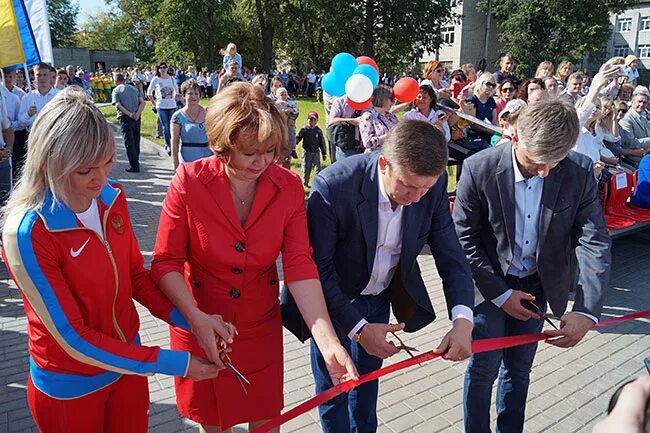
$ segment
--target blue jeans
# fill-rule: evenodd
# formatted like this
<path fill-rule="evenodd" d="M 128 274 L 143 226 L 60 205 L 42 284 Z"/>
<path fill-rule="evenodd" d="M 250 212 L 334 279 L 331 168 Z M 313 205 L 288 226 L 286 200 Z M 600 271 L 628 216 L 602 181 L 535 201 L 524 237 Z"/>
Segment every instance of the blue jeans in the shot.
<path fill-rule="evenodd" d="M 170 140 L 171 140 L 170 135 L 170 123 L 171 117 L 176 110 L 176 108 L 165 109 L 157 108 L 158 118 L 159 118 L 163 128 L 163 134 L 165 142 L 166 149 L 171 149 Z"/>
<path fill-rule="evenodd" d="M 213 153 L 208 146 L 204 147 L 183 146 L 181 143 L 180 149 L 179 162 L 192 162 L 202 158 L 205 158 L 213 155 Z"/>
<path fill-rule="evenodd" d="M 363 153 L 358 150 L 354 149 L 345 149 L 345 150 L 337 146 L 336 147 L 336 161 L 341 160 L 347 158 L 345 157 L 356 155 L 361 153 Z"/>
<path fill-rule="evenodd" d="M 362 385 L 346 394 L 342 394 L 318 407 L 323 433 L 371 433 L 377 430 L 377 413 L 376 409 L 379 383 L 375 380 Z M 388 323 L 390 308 L 390 292 L 386 290 L 377 296 L 361 296 L 355 299 L 352 304 L 361 315 L 370 323 Z M 381 368 L 383 359 L 368 354 L 360 345 L 349 339 L 346 332 L 337 328 L 337 334 L 343 346 L 347 350 L 355 364 L 360 375 L 366 374 Z M 311 364 L 316 386 L 316 392 L 321 393 L 333 386 L 322 356 L 312 338 L 311 343 Z"/>
<path fill-rule="evenodd" d="M 537 343 L 501 350 L 474 354 L 468 364 L 464 382 L 464 419 L 465 433 L 490 433 L 490 408 L 493 382 L 498 378 L 496 401 L 497 419 L 497 433 L 523 433 L 525 409 L 529 383 L 529 376 L 537 348 Z M 541 332 L 544 323 L 543 319 L 523 321 L 511 317 L 490 301 L 486 301 L 475 307 L 473 340 L 526 334 Z M 546 301 L 538 281 L 526 287 L 518 287 L 510 285 L 513 289 L 520 290 L 533 294 L 536 298 L 535 302 L 544 312 L 546 308 Z"/>

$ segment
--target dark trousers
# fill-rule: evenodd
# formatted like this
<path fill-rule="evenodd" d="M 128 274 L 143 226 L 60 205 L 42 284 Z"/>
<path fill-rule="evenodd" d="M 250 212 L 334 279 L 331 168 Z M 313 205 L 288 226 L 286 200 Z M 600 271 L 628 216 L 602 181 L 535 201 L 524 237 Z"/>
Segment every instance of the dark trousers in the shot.
<path fill-rule="evenodd" d="M 523 433 L 525 409 L 529 383 L 529 376 L 537 348 L 537 343 L 501 350 L 474 354 L 470 359 L 465 376 L 464 385 L 464 419 L 465 433 L 490 433 L 490 408 L 493 383 L 498 378 L 496 400 L 497 422 L 496 433 Z M 485 301 L 474 308 L 475 313 L 473 336 L 474 340 L 542 332 L 543 319 L 523 321 L 511 317 L 490 301 Z M 538 278 L 534 276 L 521 279 L 506 277 L 510 288 L 534 294 L 536 303 L 542 310 L 546 312 L 546 300 L 542 291 Z"/>
<path fill-rule="evenodd" d="M 11 192 L 12 188 L 12 162 L 10 157 L 0 163 L 0 207 L 4 206 Z"/>
<path fill-rule="evenodd" d="M 19 131 L 15 131 L 14 134 L 15 138 L 14 143 L 12 154 L 12 168 L 13 180 L 15 184 L 20 177 L 26 156 L 27 152 L 27 144 L 28 134 L 27 130 L 23 130 Z"/>
<path fill-rule="evenodd" d="M 362 385 L 346 394 L 342 394 L 320 406 L 319 411 L 323 433 L 374 433 L 377 429 L 377 402 L 379 382 L 376 380 Z M 388 323 L 390 308 L 390 292 L 386 290 L 377 296 L 361 296 L 355 299 L 352 304 L 369 323 Z M 368 354 L 359 344 L 350 340 L 344 331 L 337 329 L 337 334 L 343 346 L 347 350 L 355 364 L 360 375 L 366 374 L 381 368 L 383 359 Z M 312 338 L 311 343 L 311 364 L 316 386 L 316 392 L 321 393 L 333 386 L 322 356 Z"/>
<path fill-rule="evenodd" d="M 119 120 L 121 128 L 121 132 L 126 150 L 130 166 L 135 169 L 139 168 L 140 140 L 141 119 L 135 120 L 126 116 L 121 116 Z"/>

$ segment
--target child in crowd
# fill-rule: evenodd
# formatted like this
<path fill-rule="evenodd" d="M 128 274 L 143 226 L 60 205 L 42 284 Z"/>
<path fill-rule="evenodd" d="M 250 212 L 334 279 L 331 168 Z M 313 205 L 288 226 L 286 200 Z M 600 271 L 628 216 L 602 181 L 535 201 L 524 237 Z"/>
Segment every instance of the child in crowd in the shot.
<path fill-rule="evenodd" d="M 290 165 L 291 157 L 298 158 L 295 152 L 296 144 L 295 121 L 299 115 L 299 109 L 295 102 L 289 99 L 288 91 L 285 87 L 281 87 L 276 90 L 276 106 L 286 115 L 287 119 L 289 143 L 288 144 L 288 150 L 286 158 L 280 161 L 281 165 L 290 170 Z"/>
<path fill-rule="evenodd" d="M 309 188 L 309 181 L 312 169 L 314 167 L 317 175 L 320 171 L 320 153 L 324 162 L 326 159 L 326 147 L 322 131 L 317 125 L 319 118 L 318 113 L 313 111 L 308 113 L 308 125 L 303 126 L 296 137 L 296 144 L 303 142 L 303 150 L 302 171 L 305 186 Z"/>
<path fill-rule="evenodd" d="M 521 99 L 514 99 L 509 101 L 508 101 L 504 108 L 499 115 L 499 125 L 502 129 L 502 136 L 496 141 L 495 145 L 499 145 L 508 142 L 512 141 L 512 135 L 516 130 L 517 120 L 522 109 L 527 106 L 526 102 Z"/>

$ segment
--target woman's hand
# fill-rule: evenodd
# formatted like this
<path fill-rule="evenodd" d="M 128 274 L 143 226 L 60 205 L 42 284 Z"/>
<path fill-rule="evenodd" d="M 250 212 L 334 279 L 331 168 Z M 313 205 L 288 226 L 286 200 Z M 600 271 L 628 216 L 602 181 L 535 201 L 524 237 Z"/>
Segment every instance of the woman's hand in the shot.
<path fill-rule="evenodd" d="M 219 370 L 224 367 L 218 367 L 214 364 L 213 364 L 202 358 L 190 355 L 190 361 L 189 366 L 186 377 L 195 381 L 199 381 L 203 380 L 210 379 L 217 377 Z"/>
<path fill-rule="evenodd" d="M 338 341 L 326 344 L 324 347 L 319 347 L 332 381 L 334 385 L 350 380 L 358 380 L 359 376 L 355 366 L 351 358 L 348 353 Z"/>
<path fill-rule="evenodd" d="M 195 336 L 199 345 L 204 351 L 210 362 L 216 365 L 218 369 L 225 368 L 220 356 L 220 339 L 228 343 L 233 343 L 233 338 L 237 332 L 234 325 L 224 321 L 220 315 L 209 315 L 197 309 L 197 310 L 188 320 L 190 324 L 192 332 Z"/>

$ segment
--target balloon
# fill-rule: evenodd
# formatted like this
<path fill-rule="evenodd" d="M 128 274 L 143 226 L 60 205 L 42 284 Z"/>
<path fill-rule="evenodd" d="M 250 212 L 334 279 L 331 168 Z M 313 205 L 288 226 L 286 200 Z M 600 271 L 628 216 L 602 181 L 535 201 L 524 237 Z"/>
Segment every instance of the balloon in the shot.
<path fill-rule="evenodd" d="M 367 56 L 360 56 L 356 59 L 359 65 L 366 64 L 372 66 L 377 72 L 379 76 L 379 69 L 377 63 L 371 58 Z"/>
<path fill-rule="evenodd" d="M 322 86 L 324 91 L 329 94 L 333 96 L 343 96 L 345 93 L 345 82 L 338 77 L 334 72 L 328 72 L 323 76 L 322 81 Z"/>
<path fill-rule="evenodd" d="M 360 103 L 368 100 L 372 96 L 373 90 L 373 85 L 371 81 L 367 76 L 360 74 L 354 74 L 348 78 L 345 84 L 345 93 L 350 100 Z"/>
<path fill-rule="evenodd" d="M 351 54 L 343 52 L 344 53 L 337 53 L 332 60 L 331 66 L 338 77 L 340 77 L 344 82 L 352 75 L 354 70 L 358 65 L 357 61 Z"/>
<path fill-rule="evenodd" d="M 396 82 L 393 91 L 395 96 L 399 101 L 408 103 L 413 101 L 417 96 L 419 92 L 419 88 L 418 84 L 416 80 L 410 77 L 403 77 Z M 347 84 L 346 87 L 347 90 Z"/>
<path fill-rule="evenodd" d="M 363 64 L 354 69 L 353 74 L 361 74 L 367 76 L 371 81 L 374 87 L 378 86 L 379 80 L 379 74 L 371 65 L 367 64 Z"/>
<path fill-rule="evenodd" d="M 367 108 L 371 105 L 371 102 L 372 98 L 371 98 L 366 101 L 359 103 L 353 101 L 348 98 L 347 99 L 347 103 L 349 106 L 355 110 L 363 110 Z"/>

